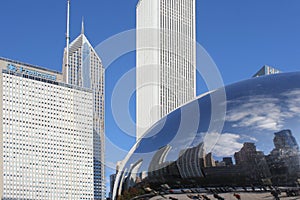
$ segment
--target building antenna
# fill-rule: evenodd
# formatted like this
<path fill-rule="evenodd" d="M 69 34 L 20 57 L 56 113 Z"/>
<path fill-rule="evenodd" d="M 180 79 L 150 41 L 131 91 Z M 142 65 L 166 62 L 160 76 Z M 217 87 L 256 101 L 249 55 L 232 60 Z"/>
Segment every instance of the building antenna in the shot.
<path fill-rule="evenodd" d="M 82 17 L 81 31 L 81 34 L 84 34 L 84 17 Z"/>
<path fill-rule="evenodd" d="M 69 81 L 69 47 L 70 37 L 69 32 L 70 32 L 69 28 L 70 24 L 70 0 L 67 0 L 67 22 L 66 39 L 66 83 L 70 82 Z"/>

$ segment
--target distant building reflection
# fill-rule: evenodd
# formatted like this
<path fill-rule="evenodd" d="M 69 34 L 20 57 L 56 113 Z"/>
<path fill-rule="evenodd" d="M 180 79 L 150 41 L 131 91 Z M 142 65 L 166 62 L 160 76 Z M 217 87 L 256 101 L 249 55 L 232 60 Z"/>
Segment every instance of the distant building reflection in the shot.
<path fill-rule="evenodd" d="M 194 147 L 188 148 L 180 151 L 177 161 L 165 161 L 167 153 L 172 148 L 168 145 L 161 148 L 154 154 L 148 169 L 148 175 L 146 178 L 145 173 L 138 180 L 138 185 L 149 185 L 154 188 L 166 183 L 172 187 L 180 187 L 180 185 L 191 186 L 196 186 L 196 184 L 203 186 L 250 186 L 257 185 L 295 186 L 298 182 L 298 177 L 300 177 L 300 158 L 299 147 L 290 130 L 283 130 L 276 133 L 273 140 L 275 148 L 271 151 L 269 155 L 264 155 L 263 151 L 257 151 L 255 144 L 246 141 L 240 151 L 234 153 L 234 164 L 232 157 L 225 157 L 220 161 L 215 161 L 211 152 L 206 155 L 203 142 Z"/>
<path fill-rule="evenodd" d="M 272 176 L 272 182 L 276 184 L 285 183 L 288 185 L 294 185 L 298 183 L 298 177 L 300 177 L 299 163 L 299 147 L 295 139 L 290 130 L 285 130 L 275 133 L 275 136 L 273 140 L 275 147 L 267 157 L 268 162 Z"/>
<path fill-rule="evenodd" d="M 203 177 L 204 175 L 202 171 L 202 170 L 205 166 L 205 154 L 204 145 L 205 144 L 201 143 L 195 147 L 186 149 L 181 151 L 178 159 L 176 162 L 181 178 L 185 179 L 188 178 L 199 177 Z"/>

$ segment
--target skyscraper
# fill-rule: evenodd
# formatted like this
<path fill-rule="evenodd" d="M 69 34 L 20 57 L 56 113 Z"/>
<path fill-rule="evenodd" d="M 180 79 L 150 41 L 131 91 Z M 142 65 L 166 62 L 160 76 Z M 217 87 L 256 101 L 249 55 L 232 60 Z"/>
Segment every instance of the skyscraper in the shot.
<path fill-rule="evenodd" d="M 92 90 L 72 85 L 66 84 L 62 82 L 62 73 L 27 64 L 7 59 L 0 58 L 0 151 L 1 155 L 0 162 L 0 195 L 1 199 L 92 199 L 94 195 L 93 184 L 93 123 L 93 107 L 91 103 L 93 98 Z"/>
<path fill-rule="evenodd" d="M 259 71 L 255 73 L 252 77 L 258 77 L 266 75 L 277 74 L 282 72 L 280 71 L 279 70 L 274 68 L 267 65 L 264 65 Z"/>
<path fill-rule="evenodd" d="M 94 168 L 94 199 L 104 199 L 105 197 L 104 151 L 105 146 L 104 145 L 105 138 L 104 137 L 104 69 L 101 60 L 86 37 L 84 33 L 84 25 L 82 21 L 82 29 L 81 33 L 74 41 L 69 44 L 69 49 L 65 48 L 63 68 L 63 73 L 64 79 L 66 83 L 79 86 L 93 90 L 93 150 L 94 158 L 93 162 Z"/>
<path fill-rule="evenodd" d="M 136 73 L 137 78 L 136 83 L 137 87 L 136 94 L 136 136 L 137 140 L 141 137 L 148 128 L 161 118 L 181 105 L 195 97 L 196 62 L 195 15 L 195 0 L 140 0 L 137 5 L 136 11 L 137 19 L 137 53 L 136 60 L 137 64 Z"/>

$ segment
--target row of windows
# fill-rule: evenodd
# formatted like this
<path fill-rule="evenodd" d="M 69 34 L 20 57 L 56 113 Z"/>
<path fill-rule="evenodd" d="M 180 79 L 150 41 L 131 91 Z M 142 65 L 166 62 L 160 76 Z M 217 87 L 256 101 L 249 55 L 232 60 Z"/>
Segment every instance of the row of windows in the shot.
<path fill-rule="evenodd" d="M 15 76 L 7 75 L 8 79 L 4 85 L 3 98 L 4 96 L 3 109 L 3 156 L 4 182 L 4 193 L 6 197 L 21 198 L 26 198 L 35 197 L 32 199 L 47 199 L 47 194 L 52 197 L 56 198 L 69 196 L 62 192 L 67 190 L 75 198 L 88 199 L 92 199 L 93 193 L 93 133 L 92 128 L 93 124 L 92 105 L 88 102 L 92 102 L 92 93 L 75 92 L 75 90 L 57 88 L 53 90 L 49 87 L 42 85 L 38 82 L 34 84 L 26 84 L 26 82 L 31 82 L 34 80 L 27 80 L 25 81 L 20 78 L 14 82 Z M 54 181 L 58 181 L 57 186 L 49 187 Z M 71 182 L 67 181 L 70 174 L 72 174 Z"/>
<path fill-rule="evenodd" d="M 3 123 L 9 125 L 9 121 L 12 122 L 12 125 L 16 123 L 13 122 L 16 122 L 22 127 L 30 127 L 30 128 L 35 125 L 40 128 L 41 127 L 46 127 L 60 129 L 62 130 L 75 131 L 79 129 L 82 131 L 80 128 L 83 128 L 89 130 L 87 127 L 91 128 L 92 124 L 92 120 L 86 120 L 86 122 L 79 121 L 77 118 L 74 120 L 66 119 L 62 118 L 50 117 L 43 119 L 44 116 L 41 115 L 40 117 L 36 118 L 30 114 L 17 117 L 16 115 L 11 112 L 9 114 L 5 112 L 3 112 L 6 117 L 7 115 L 7 117 L 3 119 Z M 27 124 L 31 125 L 32 126 L 27 126 Z M 23 125 L 21 124 L 19 123 L 23 123 Z"/>

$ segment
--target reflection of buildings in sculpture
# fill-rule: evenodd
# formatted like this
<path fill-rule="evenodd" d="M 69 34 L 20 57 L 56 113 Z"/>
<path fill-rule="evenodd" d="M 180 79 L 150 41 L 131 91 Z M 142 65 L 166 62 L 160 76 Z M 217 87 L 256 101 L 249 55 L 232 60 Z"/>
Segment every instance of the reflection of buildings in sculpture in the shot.
<path fill-rule="evenodd" d="M 176 161 L 169 161 L 164 163 L 164 167 L 161 168 L 153 172 L 149 173 L 148 172 L 148 176 L 145 180 L 149 183 L 153 183 L 154 184 L 159 183 L 160 186 L 161 184 L 162 183 L 171 184 L 171 185 L 175 183 L 176 181 L 180 181 L 181 177 L 180 176 L 176 162 Z"/>
<path fill-rule="evenodd" d="M 268 162 L 272 175 L 272 179 L 273 183 L 285 183 L 291 185 L 296 182 L 300 175 L 300 161 L 299 157 L 300 155 L 299 151 L 299 147 L 297 143 L 290 130 L 283 130 L 274 134 L 276 135 L 273 140 L 275 148 L 271 152 L 267 157 Z"/>
<path fill-rule="evenodd" d="M 218 167 L 222 167 L 226 166 L 226 163 L 222 161 L 215 161 L 215 166 Z"/>
<path fill-rule="evenodd" d="M 274 68 L 267 65 L 264 65 L 260 70 L 253 75 L 253 77 L 257 77 L 267 75 L 281 73 L 279 70 Z"/>
<path fill-rule="evenodd" d="M 156 171 L 164 167 L 166 163 L 165 162 L 166 157 L 168 154 L 171 148 L 171 146 L 170 145 L 166 145 L 158 150 L 153 157 L 149 165 L 148 170 L 149 175 L 153 175 Z"/>
<path fill-rule="evenodd" d="M 205 156 L 205 167 L 215 167 L 216 166 L 216 162 L 213 157 L 212 153 L 211 152 L 209 153 Z"/>
<path fill-rule="evenodd" d="M 232 157 L 225 157 L 224 156 L 223 161 L 225 164 L 225 166 L 232 166 L 233 164 Z"/>
<path fill-rule="evenodd" d="M 284 150 L 290 151 L 294 151 L 298 152 L 299 148 L 298 144 L 297 144 L 296 140 L 292 134 L 290 130 L 283 130 L 274 134 L 275 136 L 273 140 L 275 148 L 273 151 L 281 150 L 286 151 Z"/>
<path fill-rule="evenodd" d="M 207 179 L 211 177 L 219 182 L 225 178 L 229 178 L 235 173 L 240 175 L 239 179 L 234 179 L 227 184 L 233 181 L 242 185 L 253 184 L 263 184 L 266 180 L 270 180 L 275 185 L 293 185 L 297 180 L 300 175 L 300 170 L 299 147 L 290 130 L 282 130 L 284 131 L 276 132 L 273 140 L 275 148 L 271 151 L 270 155 L 266 156 L 261 151 L 257 151 L 254 143 L 245 143 L 240 151 L 234 154 L 236 165 L 231 165 L 225 164 L 231 162 L 229 158 L 223 158 L 223 161 L 217 163 L 217 167 L 205 168 L 204 172 Z M 224 167 L 229 166 L 231 167 Z"/>
<path fill-rule="evenodd" d="M 111 199 L 112 198 L 113 190 L 116 178 L 116 174 L 111 174 L 110 177 L 110 187 L 109 198 Z"/>
<path fill-rule="evenodd" d="M 110 188 L 109 197 L 112 198 L 113 190 L 115 183 L 117 174 L 119 173 L 119 170 L 122 163 L 121 161 L 117 161 L 116 166 L 116 173 L 111 175 L 110 176 Z"/>
<path fill-rule="evenodd" d="M 142 181 L 143 180 L 148 176 L 148 175 L 147 171 L 142 171 L 140 175 Z"/>
<path fill-rule="evenodd" d="M 249 164 L 246 162 L 251 162 L 254 158 L 255 160 L 256 152 L 256 147 L 254 143 L 244 143 L 244 144 L 241 150 L 240 151 L 235 153 L 234 156 L 235 160 L 237 165 L 244 164 Z"/>
<path fill-rule="evenodd" d="M 181 184 L 193 186 L 197 184 L 204 186 L 214 187 L 225 186 L 256 186 L 273 184 L 279 186 L 295 184 L 299 175 L 299 149 L 296 141 L 289 130 L 285 130 L 275 134 L 274 142 L 275 148 L 267 157 L 263 152 L 257 150 L 254 143 L 245 142 L 241 150 L 234 154 L 235 160 L 235 165 L 231 157 L 224 157 L 221 162 L 214 161 L 212 153 L 205 154 L 203 143 L 191 148 L 186 149 L 181 151 L 177 160 L 173 162 L 165 162 L 165 158 L 170 150 L 171 146 L 165 146 L 159 149 L 153 157 L 149 169 L 155 170 L 147 173 L 149 176 L 145 179 L 139 179 L 143 182 L 150 185 L 153 189 L 159 189 L 160 185 L 165 183 L 172 187 L 180 187 Z M 127 177 L 125 187 L 128 188 L 128 179 Z M 283 167 L 289 166 L 289 169 Z M 285 178 L 282 177 L 283 173 Z"/>
<path fill-rule="evenodd" d="M 179 171 L 182 178 L 199 177 L 203 177 L 203 174 L 202 169 L 204 168 L 205 158 L 205 154 L 204 145 L 205 144 L 201 143 L 193 148 L 189 148 L 181 151 L 179 157 L 177 161 L 177 166 Z"/>
<path fill-rule="evenodd" d="M 231 165 L 233 166 L 226 166 L 208 167 L 204 168 L 203 171 L 205 175 L 205 185 L 211 186 L 232 185 L 238 185 L 235 183 L 243 183 L 245 179 L 245 177 L 243 174 L 242 168 L 241 167 L 236 165 Z"/>
<path fill-rule="evenodd" d="M 242 149 L 234 154 L 236 165 L 242 167 L 243 171 L 243 172 L 247 177 L 248 181 L 252 182 L 254 185 L 255 183 L 260 184 L 262 180 L 263 179 L 268 178 L 271 176 L 268 165 L 266 161 L 265 156 L 262 151 L 257 151 L 254 143 L 244 143 Z"/>
<path fill-rule="evenodd" d="M 223 160 L 221 161 L 215 161 L 215 162 L 214 166 L 218 167 L 231 166 L 233 165 L 232 157 L 223 157 Z M 206 167 L 210 167 L 212 166 L 208 166 Z"/>
<path fill-rule="evenodd" d="M 125 188 L 128 189 L 128 188 L 134 186 L 137 182 L 138 178 L 137 174 L 138 176 L 138 171 L 140 168 L 143 161 L 143 159 L 141 159 L 139 160 L 133 164 L 131 164 L 130 168 L 127 175 Z"/>
<path fill-rule="evenodd" d="M 178 169 L 176 165 L 176 162 L 165 161 L 168 154 L 171 149 L 171 145 L 166 145 L 158 150 L 154 155 L 152 159 L 148 168 L 148 180 L 151 182 L 165 182 L 171 179 L 175 179 L 180 176 L 179 175 Z"/>
<path fill-rule="evenodd" d="M 127 173 L 127 168 L 126 168 L 123 170 L 118 172 L 119 176 L 120 174 L 120 179 L 119 183 L 122 183 L 120 184 L 116 184 L 118 185 L 117 188 L 117 194 L 120 195 L 121 195 L 121 194 L 125 187 L 125 176 Z"/>

